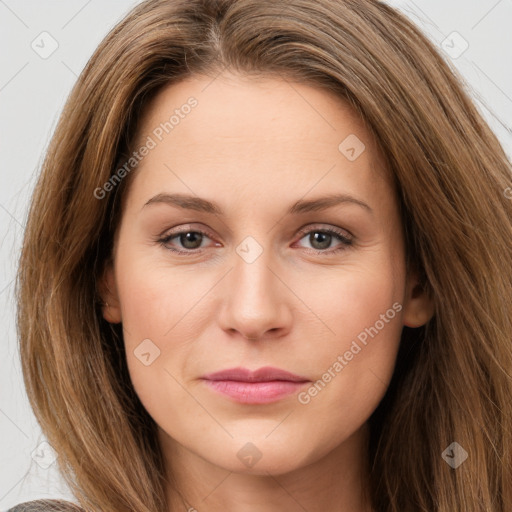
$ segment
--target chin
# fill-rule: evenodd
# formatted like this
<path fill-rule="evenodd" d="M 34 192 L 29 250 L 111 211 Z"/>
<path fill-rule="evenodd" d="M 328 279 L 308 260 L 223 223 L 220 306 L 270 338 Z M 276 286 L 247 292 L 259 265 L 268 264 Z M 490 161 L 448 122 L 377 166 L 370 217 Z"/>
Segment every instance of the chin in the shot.
<path fill-rule="evenodd" d="M 241 474 L 262 475 L 276 475 L 288 473 L 307 465 L 318 458 L 318 453 L 312 446 L 309 450 L 303 444 L 296 446 L 292 443 L 288 444 L 268 439 L 254 439 L 246 438 L 242 440 L 233 440 L 227 445 L 218 444 L 215 451 L 206 452 L 201 450 L 198 452 L 206 455 L 209 462 L 228 471 Z"/>

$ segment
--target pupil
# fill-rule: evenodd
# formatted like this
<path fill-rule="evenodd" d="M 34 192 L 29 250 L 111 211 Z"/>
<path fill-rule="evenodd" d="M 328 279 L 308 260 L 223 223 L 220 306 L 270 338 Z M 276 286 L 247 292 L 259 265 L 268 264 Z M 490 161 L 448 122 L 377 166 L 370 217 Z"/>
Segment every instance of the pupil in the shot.
<path fill-rule="evenodd" d="M 182 233 L 180 236 L 180 241 L 185 248 L 192 249 L 198 248 L 201 244 L 201 239 L 202 235 L 199 233 L 193 232 L 190 232 L 186 233 Z M 194 243 L 194 238 L 196 238 L 197 236 L 197 239 Z M 189 245 L 189 242 L 191 242 L 192 246 Z M 199 241 L 199 243 L 196 242 Z"/>
<path fill-rule="evenodd" d="M 325 233 L 315 232 L 310 235 L 311 242 L 313 247 L 317 249 L 325 249 L 329 247 L 331 239 L 331 235 Z M 318 243 L 316 242 L 320 242 L 320 247 L 315 247 L 315 243 Z"/>
<path fill-rule="evenodd" d="M 180 235 L 180 241 L 185 248 L 192 249 L 198 248 L 201 244 L 202 235 L 196 232 L 188 232 Z M 325 249 L 329 247 L 332 235 L 327 234 L 319 232 L 315 232 L 310 235 L 310 239 L 312 246 L 318 249 Z"/>

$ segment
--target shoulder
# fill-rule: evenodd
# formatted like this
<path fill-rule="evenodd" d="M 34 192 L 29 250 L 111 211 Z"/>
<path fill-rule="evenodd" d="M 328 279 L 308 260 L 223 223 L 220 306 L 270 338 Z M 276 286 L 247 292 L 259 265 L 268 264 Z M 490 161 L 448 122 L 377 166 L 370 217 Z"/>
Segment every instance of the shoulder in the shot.
<path fill-rule="evenodd" d="M 73 503 L 61 500 L 41 499 L 43 500 L 37 500 L 21 503 L 7 510 L 7 512 L 43 512 L 47 511 L 56 512 L 83 512 L 83 510 L 77 505 Z"/>

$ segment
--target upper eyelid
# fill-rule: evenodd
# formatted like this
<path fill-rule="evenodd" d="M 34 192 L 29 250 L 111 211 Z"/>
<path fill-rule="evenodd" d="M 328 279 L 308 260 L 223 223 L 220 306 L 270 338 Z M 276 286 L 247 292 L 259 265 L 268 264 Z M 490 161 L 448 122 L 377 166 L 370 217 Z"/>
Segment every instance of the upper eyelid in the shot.
<path fill-rule="evenodd" d="M 326 225 L 316 224 L 311 224 L 313 225 L 308 225 L 298 230 L 298 233 L 301 234 L 305 232 L 307 233 L 313 231 L 342 231 L 348 234 L 348 238 L 354 238 L 354 235 L 347 229 L 336 226 Z"/>
<path fill-rule="evenodd" d="M 353 241 L 355 237 L 351 232 L 344 228 L 328 225 L 316 223 L 309 224 L 299 229 L 298 233 L 300 236 L 299 240 L 309 233 L 317 231 L 320 232 L 325 231 L 329 232 L 332 231 L 334 235 L 337 235 L 348 240 Z M 194 232 L 198 232 L 205 235 L 210 239 L 214 238 L 209 230 L 205 228 L 195 228 L 190 225 L 186 225 L 182 228 L 175 232 L 166 234 L 166 232 L 158 238 L 160 241 L 174 238 L 184 233 Z M 340 233 L 336 233 L 338 230 L 346 233 L 347 235 Z"/>
<path fill-rule="evenodd" d="M 205 234 L 211 238 L 212 232 L 205 228 L 201 228 L 185 227 L 191 225 L 184 224 L 186 226 L 182 228 L 177 227 L 169 229 L 163 232 L 160 238 L 171 238 L 178 235 L 185 233 L 192 232 L 197 232 Z M 175 229 L 178 231 L 172 232 L 168 232 Z"/>
<path fill-rule="evenodd" d="M 179 234 L 190 232 L 199 232 L 209 235 L 213 233 L 207 228 L 195 228 L 190 224 L 183 224 L 183 228 L 179 229 L 179 226 L 165 230 L 160 236 L 164 238 L 168 236 L 173 236 Z M 345 228 L 340 227 L 327 224 L 317 223 L 310 223 L 298 229 L 297 232 L 300 234 L 304 232 L 308 232 L 316 230 L 320 231 L 329 230 L 340 230 L 345 232 L 351 237 L 355 236 L 349 231 Z M 178 229 L 178 232 L 171 233 L 167 233 L 171 230 Z"/>

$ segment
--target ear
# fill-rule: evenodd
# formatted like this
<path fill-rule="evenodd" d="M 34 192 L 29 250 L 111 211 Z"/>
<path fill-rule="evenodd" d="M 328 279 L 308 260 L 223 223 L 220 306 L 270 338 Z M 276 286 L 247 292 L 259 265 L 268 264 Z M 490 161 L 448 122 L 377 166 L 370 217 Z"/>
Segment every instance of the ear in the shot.
<path fill-rule="evenodd" d="M 413 328 L 423 326 L 433 317 L 435 310 L 433 298 L 429 296 L 428 292 L 420 282 L 417 271 L 410 271 L 407 276 L 403 311 L 403 325 Z"/>
<path fill-rule="evenodd" d="M 103 272 L 97 284 L 99 294 L 103 303 L 102 306 L 103 318 L 110 323 L 121 323 L 121 310 L 118 295 L 113 264 L 110 259 L 105 265 Z"/>

